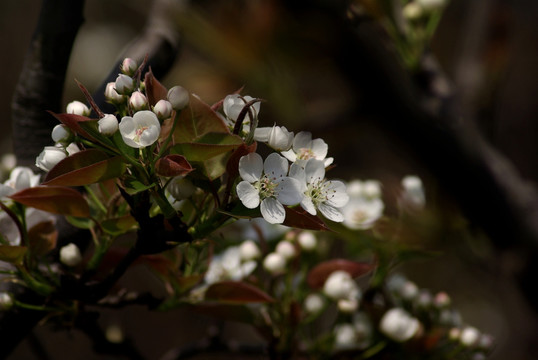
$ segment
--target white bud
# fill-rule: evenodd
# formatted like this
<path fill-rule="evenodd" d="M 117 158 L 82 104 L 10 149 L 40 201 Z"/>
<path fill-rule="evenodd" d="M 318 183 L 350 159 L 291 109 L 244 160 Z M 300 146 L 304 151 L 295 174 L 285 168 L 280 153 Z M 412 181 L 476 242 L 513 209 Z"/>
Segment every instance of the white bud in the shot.
<path fill-rule="evenodd" d="M 51 170 L 54 166 L 62 160 L 67 157 L 67 153 L 61 148 L 54 146 L 46 146 L 36 159 L 35 165 L 42 170 L 47 172 Z"/>
<path fill-rule="evenodd" d="M 321 295 L 317 294 L 310 294 L 305 298 L 304 303 L 304 308 L 306 312 L 313 314 L 320 312 L 323 308 L 325 304 L 325 300 Z"/>
<path fill-rule="evenodd" d="M 136 92 L 133 92 L 130 98 L 129 103 L 132 109 L 135 111 L 145 110 L 148 109 L 148 101 L 146 97 L 143 93 L 139 91 L 134 91 Z"/>
<path fill-rule="evenodd" d="M 181 110 L 186 107 L 189 103 L 189 94 L 187 90 L 180 86 L 173 86 L 168 92 L 167 97 L 172 106 L 176 110 Z"/>
<path fill-rule="evenodd" d="M 271 127 L 263 127 L 255 129 L 254 139 L 257 141 L 264 142 L 273 149 L 277 151 L 286 151 L 290 149 L 293 143 L 294 137 L 294 133 L 289 131 L 284 127 L 276 126 Z"/>
<path fill-rule="evenodd" d="M 116 90 L 115 88 L 117 83 L 113 82 L 109 82 L 106 87 L 105 92 L 105 97 L 109 102 L 114 103 L 120 103 L 124 100 L 124 96 L 119 94 Z"/>
<path fill-rule="evenodd" d="M 136 71 L 138 68 L 137 62 L 134 60 L 130 58 L 125 58 L 122 63 L 120 67 L 122 72 L 126 75 L 131 76 L 133 76 Z"/>
<path fill-rule="evenodd" d="M 409 3 L 405 5 L 402 11 L 405 18 L 406 18 L 410 20 L 415 20 L 420 18 L 424 13 L 422 6 L 420 5 L 416 2 L 409 2 Z"/>
<path fill-rule="evenodd" d="M 449 331 L 448 336 L 450 340 L 455 341 L 459 340 L 461 334 L 461 330 L 460 329 L 455 327 L 456 328 L 451 328 Z"/>
<path fill-rule="evenodd" d="M 74 143 L 70 143 L 65 149 L 66 153 L 67 151 L 68 156 L 70 156 L 81 151 L 77 144 L 73 142 Z"/>
<path fill-rule="evenodd" d="M 354 327 L 350 324 L 339 324 L 334 328 L 335 343 L 335 347 L 341 349 L 350 348 L 356 345 L 357 335 Z"/>
<path fill-rule="evenodd" d="M 423 208 L 426 202 L 425 195 L 422 182 L 420 178 L 413 175 L 403 177 L 402 182 L 403 191 L 402 200 L 407 204 L 414 208 L 419 209 Z"/>
<path fill-rule="evenodd" d="M 169 101 L 160 99 L 153 108 L 153 111 L 161 121 L 169 118 L 170 117 L 173 110 L 172 105 Z"/>
<path fill-rule="evenodd" d="M 133 79 L 127 75 L 121 74 L 116 78 L 115 85 L 115 89 L 118 94 L 123 95 L 130 95 L 134 89 L 135 84 Z"/>
<path fill-rule="evenodd" d="M 90 114 L 90 110 L 84 103 L 75 100 L 69 103 L 66 108 L 66 112 L 69 114 L 81 115 L 82 116 L 89 116 Z"/>
<path fill-rule="evenodd" d="M 359 305 L 359 301 L 356 299 L 351 298 L 353 299 L 341 299 L 337 301 L 338 310 L 343 313 L 347 313 L 349 314 L 353 313 L 358 310 Z"/>
<path fill-rule="evenodd" d="M 331 273 L 324 283 L 323 292 L 329 297 L 335 300 L 344 299 L 349 299 L 353 292 L 357 290 L 357 286 L 355 282 L 352 278 L 350 274 L 344 271 L 338 270 Z"/>
<path fill-rule="evenodd" d="M 168 192 L 177 200 L 183 200 L 188 198 L 193 195 L 196 190 L 196 188 L 190 180 L 181 176 L 179 176 L 172 179 L 169 183 L 167 187 Z"/>
<path fill-rule="evenodd" d="M 274 252 L 267 255 L 264 260 L 263 263 L 264 268 L 272 274 L 277 274 L 281 273 L 285 270 L 286 266 L 286 260 L 281 254 Z"/>
<path fill-rule="evenodd" d="M 409 314 L 403 308 L 392 308 L 384 314 L 380 322 L 380 331 L 393 340 L 400 342 L 404 342 L 412 338 L 418 331 L 420 327 L 420 322 Z"/>
<path fill-rule="evenodd" d="M 6 310 L 10 309 L 13 305 L 13 298 L 11 294 L 5 292 L 1 292 L 0 295 L 0 310 Z"/>
<path fill-rule="evenodd" d="M 98 129 L 100 133 L 106 136 L 110 136 L 112 135 L 118 130 L 119 124 L 118 120 L 116 116 L 112 114 L 105 114 L 105 116 L 98 121 Z"/>
<path fill-rule="evenodd" d="M 290 260 L 291 258 L 295 257 L 296 253 L 295 247 L 294 246 L 291 242 L 287 241 L 280 241 L 277 245 L 275 251 L 284 257 L 286 260 Z"/>
<path fill-rule="evenodd" d="M 317 240 L 315 236 L 312 232 L 307 231 L 303 231 L 297 236 L 297 240 L 302 249 L 306 251 L 311 251 L 315 249 L 317 245 Z"/>
<path fill-rule="evenodd" d="M 406 281 L 405 283 L 400 290 L 400 294 L 403 299 L 408 300 L 412 300 L 417 297 L 419 293 L 419 289 L 415 283 L 411 281 Z"/>
<path fill-rule="evenodd" d="M 57 124 L 53 129 L 51 135 L 52 138 L 55 143 L 62 142 L 62 143 L 67 142 L 68 142 L 71 137 L 71 132 L 66 126 L 62 124 Z"/>
<path fill-rule="evenodd" d="M 461 332 L 460 337 L 460 343 L 465 346 L 468 347 L 475 345 L 478 341 L 480 337 L 480 332 L 475 328 L 469 326 L 464 328 Z"/>
<path fill-rule="evenodd" d="M 77 265 L 80 263 L 82 259 L 81 254 L 79 249 L 74 243 L 70 243 L 70 244 L 63 246 L 60 250 L 60 261 L 64 264 L 72 267 Z"/>
<path fill-rule="evenodd" d="M 257 245 L 254 241 L 251 240 L 247 240 L 242 243 L 241 244 L 239 250 L 240 250 L 240 254 L 241 260 L 246 261 L 247 261 L 259 258 L 261 255 L 261 253 Z"/>
<path fill-rule="evenodd" d="M 16 166 L 17 162 L 16 157 L 15 155 L 10 153 L 11 154 L 6 154 L 2 156 L 1 161 L 1 165 L 6 171 L 10 171 L 11 170 Z"/>
<path fill-rule="evenodd" d="M 433 301 L 435 306 L 439 308 L 444 308 L 449 306 L 451 302 L 451 300 L 449 296 L 446 292 L 440 292 L 436 294 Z"/>

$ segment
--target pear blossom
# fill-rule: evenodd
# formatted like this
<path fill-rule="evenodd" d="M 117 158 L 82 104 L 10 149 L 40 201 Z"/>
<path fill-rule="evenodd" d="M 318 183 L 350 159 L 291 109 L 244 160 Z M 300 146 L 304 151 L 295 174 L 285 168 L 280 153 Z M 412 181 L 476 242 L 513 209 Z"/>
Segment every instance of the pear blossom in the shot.
<path fill-rule="evenodd" d="M 90 114 L 90 109 L 84 103 L 75 100 L 69 103 L 66 108 L 66 113 L 70 114 L 74 114 L 84 116 L 89 116 Z"/>
<path fill-rule="evenodd" d="M 245 261 L 252 260 L 259 258 L 261 256 L 261 252 L 257 244 L 252 240 L 247 240 L 243 242 L 242 242 L 240 246 L 239 245 L 241 259 Z"/>
<path fill-rule="evenodd" d="M 266 127 L 256 128 L 254 135 L 254 140 L 261 142 L 267 143 L 267 145 L 277 151 L 284 151 L 289 150 L 293 143 L 294 136 L 293 132 L 288 131 L 285 127 L 281 127 L 276 125 L 272 127 Z"/>
<path fill-rule="evenodd" d="M 338 270 L 331 273 L 324 283 L 323 290 L 324 294 L 333 300 L 348 299 L 355 295 L 358 288 L 357 284 L 355 282 L 349 273 L 341 270 Z"/>
<path fill-rule="evenodd" d="M 281 156 L 275 153 L 270 154 L 264 162 L 259 154 L 255 153 L 251 153 L 240 158 L 239 165 L 239 171 L 240 175 L 243 180 L 237 185 L 236 190 L 239 198 L 245 207 L 253 209 L 259 206 L 263 217 L 266 221 L 272 224 L 281 224 L 285 219 L 285 210 L 283 205 L 296 205 L 302 200 L 301 185 L 298 180 L 287 176 L 288 166 L 288 161 Z"/>
<path fill-rule="evenodd" d="M 312 251 L 316 248 L 317 244 L 317 240 L 315 236 L 312 232 L 307 231 L 303 231 L 297 236 L 297 240 L 302 250 L 307 251 Z"/>
<path fill-rule="evenodd" d="M 65 147 L 65 151 L 66 151 L 68 156 L 70 156 L 81 151 L 81 150 L 76 143 L 72 142 Z"/>
<path fill-rule="evenodd" d="M 53 146 L 46 146 L 36 159 L 36 166 L 46 172 L 50 171 L 54 166 L 62 160 L 68 156 L 65 150 L 59 147 Z"/>
<path fill-rule="evenodd" d="M 402 187 L 403 191 L 401 195 L 400 203 L 405 207 L 417 210 L 424 208 L 426 200 L 423 185 L 421 180 L 418 176 L 412 175 L 408 175 L 403 178 L 401 182 Z"/>
<path fill-rule="evenodd" d="M 289 260 L 296 256 L 296 252 L 295 248 L 291 242 L 284 240 L 278 243 L 276 247 L 275 251 L 281 255 L 287 260 Z"/>
<path fill-rule="evenodd" d="M 325 180 L 325 166 L 322 160 L 310 159 L 305 163 L 304 168 L 296 163 L 292 164 L 290 171 L 290 176 L 299 180 L 304 195 L 300 205 L 311 215 L 316 215 L 318 210 L 329 220 L 337 222 L 342 222 L 345 218 L 339 209 L 347 204 L 349 197 L 346 192 L 346 187 L 344 183 L 340 181 L 329 181 Z"/>
<path fill-rule="evenodd" d="M 306 311 L 307 312 L 311 314 L 315 314 L 321 311 L 325 305 L 325 299 L 321 295 L 314 293 L 312 293 L 307 296 L 304 301 L 304 307 Z"/>
<path fill-rule="evenodd" d="M 4 212 L 0 212 L 0 232 L 10 245 L 20 245 L 21 241 L 21 238 L 19 230 L 11 218 Z M 56 219 L 54 215 L 50 213 L 40 210 L 33 208 L 28 207 L 25 212 L 25 221 L 28 229 L 30 229 L 36 225 L 40 223 L 49 222 L 55 223 Z"/>
<path fill-rule="evenodd" d="M 233 94 L 225 97 L 223 104 L 223 110 L 225 114 L 228 119 L 234 122 L 238 119 L 239 114 L 247 103 L 255 99 L 250 96 L 242 96 L 238 94 Z M 245 120 L 253 120 L 258 116 L 260 109 L 260 104 L 261 103 L 257 102 L 249 107 L 251 111 L 247 112 L 247 117 L 246 115 Z M 251 117 L 251 112 L 254 118 Z"/>
<path fill-rule="evenodd" d="M 122 72 L 126 75 L 131 76 L 133 76 L 136 71 L 138 68 L 137 62 L 134 60 L 130 58 L 125 58 L 122 63 L 120 67 Z"/>
<path fill-rule="evenodd" d="M 67 245 L 63 246 L 60 250 L 60 262 L 61 262 L 66 265 L 72 267 L 77 265 L 82 261 L 82 257 L 79 249 L 74 243 L 70 243 Z"/>
<path fill-rule="evenodd" d="M 11 171 L 9 179 L 6 180 L 3 185 L 11 188 L 15 191 L 20 191 L 27 188 L 37 186 L 40 182 L 40 174 L 34 174 L 32 170 L 28 167 L 18 166 Z"/>
<path fill-rule="evenodd" d="M 62 142 L 67 142 L 71 138 L 72 134 L 70 130 L 64 125 L 62 124 L 57 124 L 53 129 L 51 135 L 52 139 L 55 143 Z"/>
<path fill-rule="evenodd" d="M 479 341 L 481 333 L 476 328 L 469 326 L 467 326 L 461 330 L 460 337 L 459 339 L 461 344 L 467 347 L 469 347 L 475 345 Z"/>
<path fill-rule="evenodd" d="M 130 99 L 129 100 L 129 104 L 134 111 L 147 110 L 149 105 L 147 98 L 141 91 L 134 91 L 131 95 Z"/>
<path fill-rule="evenodd" d="M 100 133 L 106 136 L 110 136 L 112 135 L 118 130 L 119 124 L 116 116 L 112 114 L 105 114 L 105 116 L 101 118 L 98 122 L 98 129 Z"/>
<path fill-rule="evenodd" d="M 122 119 L 119 125 L 119 129 L 123 139 L 126 144 L 134 148 L 143 148 L 152 145 L 158 138 L 160 134 L 160 124 L 156 115 L 152 112 L 148 110 L 141 110 L 143 111 L 136 112 L 133 117 L 125 116 Z"/>
<path fill-rule="evenodd" d="M 446 2 L 446 0 L 416 0 L 417 4 L 419 4 L 424 10 L 429 11 L 436 10 L 441 8 L 445 6 Z"/>
<path fill-rule="evenodd" d="M 167 100 L 161 99 L 154 105 L 152 110 L 157 116 L 160 120 L 164 120 L 170 117 L 172 113 L 173 109 L 172 104 Z"/>
<path fill-rule="evenodd" d="M 190 100 L 188 91 L 180 86 L 174 86 L 169 90 L 167 94 L 167 98 L 170 103 L 175 110 L 181 110 L 188 105 Z"/>
<path fill-rule="evenodd" d="M 418 19 L 424 15 L 424 11 L 423 7 L 417 2 L 413 1 L 408 3 L 403 7 L 402 12 L 404 17 L 409 20 L 414 20 Z"/>
<path fill-rule="evenodd" d="M 282 254 L 275 252 L 273 252 L 268 254 L 265 258 L 263 262 L 263 267 L 272 274 L 276 275 L 281 273 L 285 271 L 286 267 L 286 259 Z"/>
<path fill-rule="evenodd" d="M 287 159 L 304 167 L 305 162 L 310 159 L 316 159 L 322 161 L 326 167 L 333 163 L 334 158 L 326 158 L 328 151 L 328 146 L 323 139 L 312 139 L 312 134 L 306 131 L 302 131 L 294 136 L 291 150 L 283 151 L 282 153 Z"/>
<path fill-rule="evenodd" d="M 337 324 L 333 331 L 334 335 L 334 343 L 335 341 L 334 348 L 341 350 L 350 349 L 356 346 L 357 338 L 357 333 L 355 329 L 352 324 Z"/>
<path fill-rule="evenodd" d="M 115 83 L 115 87 L 114 87 L 116 92 L 121 95 L 130 95 L 134 89 L 135 85 L 135 83 L 133 79 L 129 76 L 128 75 L 120 74 L 116 79 Z"/>
<path fill-rule="evenodd" d="M 114 104 L 121 103 L 123 100 L 125 96 L 118 93 L 115 88 L 117 83 L 113 82 L 109 82 L 106 86 L 105 91 L 105 98 L 106 98 L 108 102 L 110 102 Z"/>
<path fill-rule="evenodd" d="M 343 224 L 350 229 L 366 229 L 371 228 L 376 221 L 382 216 L 384 208 L 384 204 L 381 198 L 381 188 L 379 182 L 374 180 L 361 181 L 359 180 L 353 180 L 347 184 L 347 192 L 350 198 L 349 202 L 341 209 L 344 216 Z"/>
<path fill-rule="evenodd" d="M 413 317 L 402 308 L 392 308 L 384 314 L 380 322 L 380 331 L 388 337 L 398 342 L 404 342 L 410 339 L 418 333 L 420 326 L 419 320 Z"/>
<path fill-rule="evenodd" d="M 228 248 L 222 253 L 213 257 L 204 277 L 205 283 L 210 284 L 226 280 L 233 280 L 237 281 L 246 277 L 252 273 L 257 266 L 256 261 L 251 260 L 243 261 L 241 257 L 241 252 L 239 246 L 234 246 Z"/>

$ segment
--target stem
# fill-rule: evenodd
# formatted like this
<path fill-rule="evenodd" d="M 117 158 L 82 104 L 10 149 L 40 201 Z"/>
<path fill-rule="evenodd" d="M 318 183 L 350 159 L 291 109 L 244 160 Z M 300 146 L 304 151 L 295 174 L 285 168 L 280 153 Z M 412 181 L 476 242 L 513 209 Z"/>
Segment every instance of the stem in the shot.
<path fill-rule="evenodd" d="M 92 190 L 90 186 L 86 185 L 84 187 L 87 193 L 94 202 L 95 204 L 103 214 L 106 214 L 107 213 L 107 209 L 106 208 L 96 195 L 94 191 Z"/>

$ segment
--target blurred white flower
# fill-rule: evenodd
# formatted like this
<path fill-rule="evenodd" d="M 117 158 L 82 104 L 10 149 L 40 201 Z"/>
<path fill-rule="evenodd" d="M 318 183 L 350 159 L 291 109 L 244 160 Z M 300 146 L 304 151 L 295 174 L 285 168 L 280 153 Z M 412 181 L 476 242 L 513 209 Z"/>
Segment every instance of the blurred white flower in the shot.
<path fill-rule="evenodd" d="M 240 251 L 240 256 L 243 261 L 253 260 L 258 258 L 261 256 L 261 252 L 257 244 L 252 240 L 247 240 L 243 242 L 242 242 L 240 246 L 239 245 Z"/>
<path fill-rule="evenodd" d="M 351 229 L 367 229 L 372 227 L 375 222 L 382 216 L 384 208 L 384 204 L 381 198 L 381 187 L 379 182 L 374 180 L 369 180 L 363 181 L 357 180 L 353 180 L 346 185 L 347 192 L 350 198 L 349 202 L 341 209 L 344 217 L 344 225 Z"/>
<path fill-rule="evenodd" d="M 413 210 L 419 210 L 424 208 L 426 200 L 425 198 L 425 194 L 422 182 L 420 178 L 414 175 L 410 175 L 404 177 L 401 182 L 403 189 L 401 196 L 400 203 L 404 208 L 410 208 Z"/>
<path fill-rule="evenodd" d="M 275 251 L 284 257 L 287 261 L 291 259 L 296 256 L 296 251 L 294 246 L 291 242 L 283 240 L 278 243 L 276 247 Z"/>
<path fill-rule="evenodd" d="M 6 310 L 10 309 L 13 305 L 14 302 L 13 297 L 10 293 L 2 292 L 0 292 L 0 310 Z"/>
<path fill-rule="evenodd" d="M 9 178 L 4 182 L 3 186 L 8 187 L 13 190 L 11 193 L 20 191 L 27 188 L 32 187 L 39 185 L 40 181 L 40 174 L 34 174 L 30 168 L 26 167 L 19 166 L 14 168 L 11 172 Z M 1 196 L 6 196 L 5 194 Z"/>
<path fill-rule="evenodd" d="M 98 121 L 98 129 L 100 133 L 106 136 L 110 136 L 114 134 L 118 129 L 119 128 L 119 124 L 117 119 L 115 115 L 111 114 L 105 114 L 105 116 Z"/>
<path fill-rule="evenodd" d="M 323 287 L 323 293 L 333 300 L 348 299 L 358 296 L 357 292 L 358 290 L 358 286 L 353 279 L 349 273 L 341 270 L 333 271 L 326 280 Z"/>
<path fill-rule="evenodd" d="M 84 103 L 75 100 L 69 103 L 66 108 L 66 113 L 70 114 L 74 114 L 84 116 L 89 116 L 90 114 L 90 110 Z"/>
<path fill-rule="evenodd" d="M 258 264 L 254 261 L 242 261 L 240 248 L 237 246 L 227 248 L 223 253 L 213 256 L 213 257 L 204 277 L 204 279 L 207 284 L 211 284 L 227 280 L 239 281 L 251 274 L 255 269 Z"/>
<path fill-rule="evenodd" d="M 285 271 L 286 267 L 286 259 L 281 254 L 274 252 L 272 252 L 267 255 L 264 260 L 263 263 L 264 268 L 272 274 L 276 275 L 281 273 Z"/>
<path fill-rule="evenodd" d="M 144 110 L 135 113 L 133 117 L 127 116 L 123 117 L 119 125 L 119 129 L 123 139 L 126 144 L 134 148 L 143 148 L 152 145 L 158 138 L 160 134 L 160 124 L 156 115 L 152 111 Z"/>
<path fill-rule="evenodd" d="M 62 160 L 68 156 L 65 150 L 59 147 L 53 146 L 46 146 L 36 159 L 36 166 L 46 172 L 50 171 L 54 166 Z"/>
<path fill-rule="evenodd" d="M 329 166 L 333 162 L 334 158 L 326 158 L 328 151 L 328 145 L 321 139 L 316 139 L 312 140 L 312 135 L 310 132 L 302 131 L 295 135 L 291 149 L 287 151 L 283 151 L 282 154 L 289 160 L 303 167 L 307 160 L 314 159 L 322 161 L 325 167 Z"/>
<path fill-rule="evenodd" d="M 317 241 L 316 237 L 312 232 L 308 231 L 303 231 L 297 236 L 297 240 L 302 249 L 306 251 L 310 251 L 314 250 L 317 246 Z"/>
<path fill-rule="evenodd" d="M 335 326 L 333 333 L 334 333 L 335 345 L 334 343 L 335 348 L 340 350 L 352 348 L 356 346 L 357 338 L 357 334 L 355 328 L 350 324 L 339 324 Z"/>
<path fill-rule="evenodd" d="M 70 243 L 67 245 L 63 246 L 60 250 L 60 262 L 61 262 L 66 265 L 72 267 L 77 265 L 82 261 L 82 257 L 79 249 L 74 243 Z"/>
<path fill-rule="evenodd" d="M 304 308 L 306 312 L 311 314 L 315 314 L 319 312 L 324 308 L 325 304 L 325 299 L 320 295 L 315 293 L 311 293 L 305 298 L 304 303 Z"/>
<path fill-rule="evenodd" d="M 17 227 L 11 218 L 6 213 L 2 211 L 0 214 L 0 231 L 2 235 L 7 241 L 10 245 L 15 245 L 17 246 L 21 244 L 21 238 L 20 233 Z M 36 225 L 42 223 L 46 222 L 50 222 L 55 223 L 56 219 L 54 215 L 50 213 L 32 208 L 28 207 L 25 213 L 25 218 L 27 229 L 30 229 Z"/>
<path fill-rule="evenodd" d="M 461 331 L 459 339 L 461 344 L 467 347 L 470 347 L 476 345 L 480 338 L 480 332 L 476 328 L 469 326 L 465 327 Z"/>
<path fill-rule="evenodd" d="M 384 314 L 380 322 L 380 331 L 388 337 L 398 342 L 404 342 L 412 338 L 419 331 L 420 325 L 419 320 L 413 317 L 402 308 L 392 308 Z"/>
<path fill-rule="evenodd" d="M 441 8 L 445 6 L 446 2 L 446 0 L 415 0 L 417 4 L 421 6 L 424 10 L 429 11 L 436 10 Z"/>

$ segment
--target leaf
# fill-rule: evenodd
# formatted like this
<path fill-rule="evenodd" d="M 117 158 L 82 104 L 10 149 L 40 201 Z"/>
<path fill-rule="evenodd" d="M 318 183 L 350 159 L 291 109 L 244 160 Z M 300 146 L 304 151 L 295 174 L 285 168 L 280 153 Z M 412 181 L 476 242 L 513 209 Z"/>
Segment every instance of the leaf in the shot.
<path fill-rule="evenodd" d="M 168 91 L 154 76 L 150 68 L 148 72 L 146 72 L 144 80 L 145 90 L 149 104 L 153 106 L 160 100 L 166 100 Z"/>
<path fill-rule="evenodd" d="M 44 256 L 56 247 L 58 232 L 54 225 L 54 222 L 50 221 L 44 221 L 46 222 L 41 222 L 29 229 L 28 234 L 29 247 L 32 254 L 39 256 Z"/>
<path fill-rule="evenodd" d="M 135 194 L 152 188 L 156 185 L 155 183 L 149 184 L 151 185 L 146 185 L 139 181 L 133 178 L 126 178 L 128 179 L 124 179 L 123 183 L 125 191 L 130 195 L 134 195 Z"/>
<path fill-rule="evenodd" d="M 221 282 L 210 285 L 205 294 L 205 300 L 213 300 L 226 303 L 242 304 L 253 303 L 261 303 L 274 302 L 275 300 L 269 296 L 269 295 L 258 288 L 244 282 L 228 281 Z"/>
<path fill-rule="evenodd" d="M 223 133 L 208 133 L 192 142 L 184 143 L 178 143 L 171 148 L 171 152 L 184 155 L 189 161 L 204 161 L 229 151 L 234 151 L 243 144 L 243 140 L 239 136 Z"/>
<path fill-rule="evenodd" d="M 176 128 L 173 135 L 175 143 L 188 143 L 193 142 L 198 138 L 210 132 L 225 133 L 230 134 L 228 128 L 221 117 L 205 103 L 196 96 L 190 95 L 189 105 L 181 111 Z"/>
<path fill-rule="evenodd" d="M 115 236 L 120 235 L 135 229 L 137 227 L 137 223 L 135 219 L 130 215 L 126 215 L 118 218 L 110 219 L 106 220 L 101 223 L 101 228 L 107 233 Z"/>
<path fill-rule="evenodd" d="M 209 180 L 213 181 L 217 179 L 226 172 L 226 164 L 231 154 L 227 153 L 222 154 L 207 160 L 199 163 L 199 167 L 201 168 L 203 173 Z M 197 163 L 193 164 L 198 167 Z"/>
<path fill-rule="evenodd" d="M 0 261 L 4 261 L 16 265 L 21 264 L 24 256 L 27 250 L 27 248 L 23 246 L 0 245 Z"/>
<path fill-rule="evenodd" d="M 47 111 L 63 124 L 73 131 L 73 132 L 78 134 L 92 141 L 96 142 L 97 140 L 94 138 L 83 129 L 81 125 L 85 122 L 92 121 L 96 120 L 84 116 L 73 114 L 59 113 L 55 113 L 51 111 Z"/>
<path fill-rule="evenodd" d="M 79 152 L 67 157 L 61 161 L 49 171 L 43 184 L 46 185 L 71 186 L 81 186 L 103 181 L 121 176 L 127 167 L 120 156 L 110 158 L 106 153 L 96 149 L 87 149 Z"/>
<path fill-rule="evenodd" d="M 322 231 L 330 231 L 326 224 L 318 217 L 310 214 L 303 209 L 299 207 L 293 208 L 285 207 L 286 212 L 286 216 L 283 225 L 300 229 Z"/>
<path fill-rule="evenodd" d="M 65 215 L 69 215 L 79 217 L 90 217 L 90 210 L 88 204 L 82 195 L 75 190 L 67 187 L 53 186 L 37 186 L 22 190 L 10 196 L 11 199 L 24 205 L 48 212 Z"/>
<path fill-rule="evenodd" d="M 307 282 L 310 287 L 314 289 L 318 289 L 322 287 L 331 273 L 338 270 L 347 272 L 354 278 L 365 274 L 372 270 L 375 266 L 371 264 L 361 262 L 357 262 L 345 259 L 333 259 L 320 263 L 308 272 Z"/>
<path fill-rule="evenodd" d="M 239 203 L 231 210 L 229 212 L 218 209 L 217 211 L 219 212 L 235 218 L 244 219 L 250 219 L 254 218 L 261 217 L 261 213 L 259 207 L 258 207 L 254 209 L 249 209 L 240 203 Z"/>
<path fill-rule="evenodd" d="M 169 177 L 180 176 L 184 176 L 194 170 L 191 165 L 184 156 L 176 154 L 172 154 L 163 157 L 159 159 L 156 163 L 155 168 L 157 174 L 161 176 Z"/>
<path fill-rule="evenodd" d="M 77 217 L 70 216 L 66 216 L 66 221 L 70 224 L 78 228 L 83 229 L 90 229 L 93 227 L 94 223 L 93 219 Z"/>

